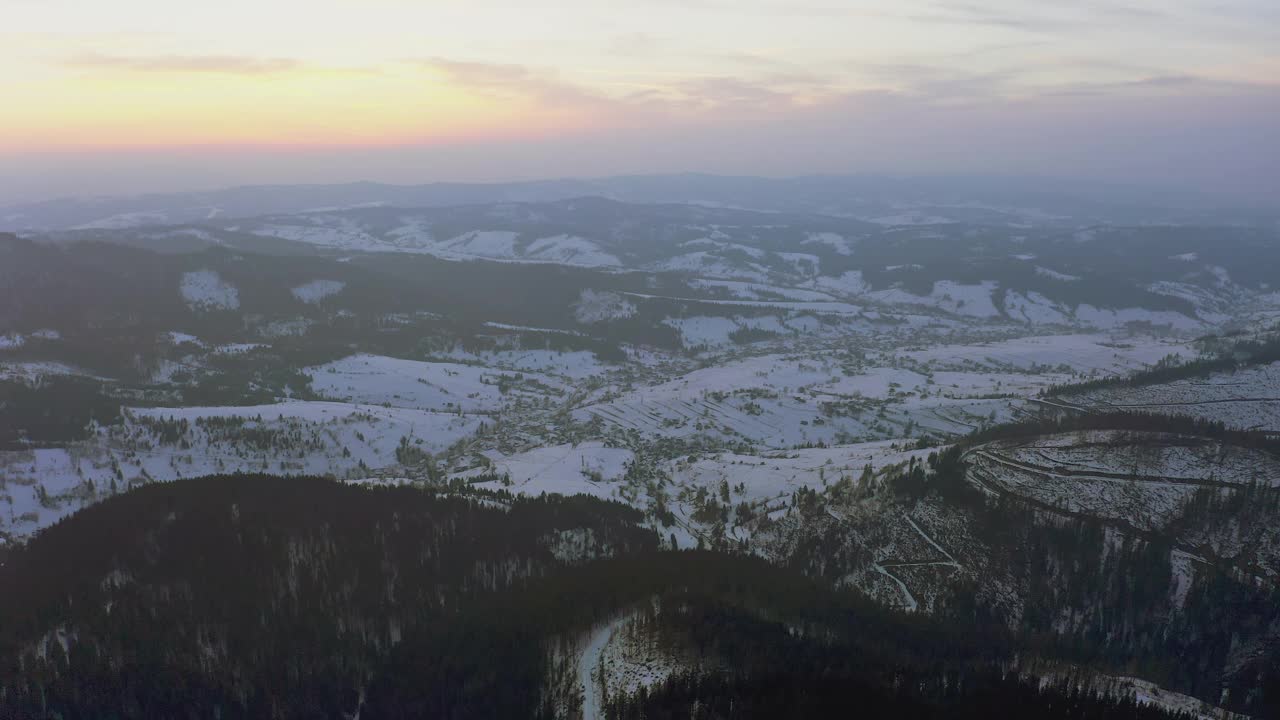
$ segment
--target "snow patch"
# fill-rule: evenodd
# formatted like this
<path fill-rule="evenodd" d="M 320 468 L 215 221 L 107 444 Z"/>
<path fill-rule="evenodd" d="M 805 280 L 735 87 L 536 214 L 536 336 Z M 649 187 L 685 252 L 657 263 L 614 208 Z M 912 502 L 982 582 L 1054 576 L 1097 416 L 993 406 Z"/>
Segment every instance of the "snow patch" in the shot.
<path fill-rule="evenodd" d="M 310 304 L 318 304 L 325 298 L 341 292 L 346 286 L 345 282 L 330 280 L 317 280 L 295 287 L 291 291 L 294 297 L 303 302 Z"/>
<path fill-rule="evenodd" d="M 457 253 L 488 258 L 514 258 L 518 255 L 515 250 L 515 243 L 518 233 L 507 231 L 475 231 L 455 237 L 440 244 L 440 248 Z"/>
<path fill-rule="evenodd" d="M 818 233 L 808 233 L 807 237 L 801 244 L 822 244 L 830 246 L 839 254 L 848 256 L 853 254 L 853 245 L 849 240 L 838 234 L 830 232 L 820 232 Z"/>
<path fill-rule="evenodd" d="M 529 259 L 562 264 L 589 267 L 619 267 L 622 263 L 617 257 L 604 251 L 596 244 L 582 238 L 563 235 L 537 239 L 527 247 L 525 255 Z"/>
<path fill-rule="evenodd" d="M 574 306 L 574 317 L 580 324 L 592 324 L 609 320 L 624 319 L 633 316 L 637 310 L 636 305 L 618 293 L 588 289 L 584 289 L 580 294 L 578 302 Z"/>
<path fill-rule="evenodd" d="M 167 216 L 164 212 L 152 211 L 143 211 L 139 212 L 122 213 L 72 227 L 73 230 L 114 229 L 123 229 L 152 224 L 162 224 L 167 220 Z"/>
<path fill-rule="evenodd" d="M 1041 266 L 1036 266 L 1036 274 L 1056 280 L 1067 282 L 1072 282 L 1080 280 L 1080 277 L 1063 273 Z"/>
<path fill-rule="evenodd" d="M 1167 325 L 1178 330 L 1195 330 L 1204 327 L 1200 321 L 1177 312 L 1169 311 L 1153 311 L 1139 308 L 1103 309 L 1087 304 L 1082 304 L 1076 308 L 1075 315 L 1077 320 L 1085 324 L 1101 329 L 1119 329 L 1132 322 L 1149 323 L 1156 326 Z"/>
<path fill-rule="evenodd" d="M 910 304 L 930 306 L 955 315 L 983 318 L 991 318 L 1001 315 L 992 299 L 992 294 L 998 287 L 998 283 L 989 280 L 977 285 L 966 285 L 951 281 L 936 281 L 929 296 L 915 295 L 900 289 L 893 289 L 871 292 L 866 296 L 881 302 L 891 304 Z"/>
<path fill-rule="evenodd" d="M 222 279 L 218 274 L 210 269 L 184 273 L 180 286 L 181 293 L 187 304 L 194 310 L 233 310 L 241 307 L 237 289 Z"/>

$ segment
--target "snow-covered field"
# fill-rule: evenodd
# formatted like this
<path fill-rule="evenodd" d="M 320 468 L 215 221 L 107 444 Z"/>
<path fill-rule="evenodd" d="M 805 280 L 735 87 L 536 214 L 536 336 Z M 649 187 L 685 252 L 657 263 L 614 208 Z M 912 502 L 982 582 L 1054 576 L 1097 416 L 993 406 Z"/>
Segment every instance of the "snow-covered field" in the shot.
<path fill-rule="evenodd" d="M 563 445 L 543 447 L 508 456 L 496 451 L 486 453 L 490 465 L 455 474 L 464 480 L 480 474 L 493 473 L 505 479 L 480 484 L 493 489 L 504 487 L 518 494 L 538 495 L 544 492 L 567 495 L 584 494 L 605 498 L 618 499 L 617 484 L 623 479 L 627 464 L 633 460 L 635 454 L 628 449 L 608 447 L 599 442 L 589 442 L 576 445 Z"/>
<path fill-rule="evenodd" d="M 608 369 L 591 351 L 564 351 L 533 349 L 505 350 L 470 352 L 457 349 L 440 357 L 468 364 L 477 364 L 499 371 L 516 371 L 540 373 L 576 380 L 580 380 L 605 374 Z"/>
<path fill-rule="evenodd" d="M 927 363 L 939 369 L 965 369 L 976 367 L 1028 370 L 1038 368 L 1109 376 L 1125 374 L 1151 366 L 1172 353 L 1194 357 L 1194 350 L 1185 340 L 1131 336 L 1121 337 L 1104 334 L 1065 334 L 1061 335 L 1030 335 L 1014 339 L 963 344 L 939 343 L 924 349 L 909 349 L 896 354 L 917 362 Z"/>
<path fill-rule="evenodd" d="M 823 344 L 803 353 L 760 355 L 732 359 L 661 382 L 608 395 L 574 410 L 574 418 L 653 436 L 676 437 L 704 435 L 771 448 L 784 448 L 807 443 L 846 442 L 900 436 L 908 426 L 919 431 L 948 435 L 968 432 L 986 423 L 1013 420 L 1025 414 L 1025 399 L 1051 386 L 1083 377 L 1109 376 L 1145 368 L 1169 354 L 1191 351 L 1183 342 L 1130 338 L 1122 343 L 1106 335 L 1057 335 L 958 345 L 940 344 L 925 349 L 889 350 L 852 366 L 837 354 L 822 351 Z M 728 318 L 707 318 L 707 325 L 697 325 L 698 318 L 687 318 L 680 328 L 705 343 L 710 337 L 711 320 L 720 323 L 716 332 L 728 332 Z"/>
<path fill-rule="evenodd" d="M 1089 304 L 1074 306 L 1051 300 L 1040 292 L 1011 290 L 1003 294 L 1003 308 L 997 305 L 996 296 L 1001 287 L 994 281 L 966 284 L 945 280 L 936 281 L 928 295 L 915 294 L 899 288 L 873 289 L 864 279 L 861 271 L 849 271 L 836 275 L 822 275 L 803 281 L 804 287 L 798 288 L 767 284 L 762 270 L 736 273 L 702 257 L 703 266 L 689 261 L 675 269 L 696 273 L 706 278 L 690 281 L 694 287 L 722 288 L 736 298 L 730 302 L 763 304 L 769 306 L 801 309 L 793 304 L 778 301 L 768 302 L 770 296 L 812 302 L 811 311 L 857 315 L 864 305 L 901 312 L 911 310 L 989 321 L 1011 321 L 1032 326 L 1070 326 L 1098 330 L 1119 330 L 1131 323 L 1148 323 L 1181 331 L 1192 331 L 1206 327 L 1206 320 L 1222 320 L 1225 316 L 1211 313 L 1192 316 L 1177 312 L 1138 308 L 1099 308 Z M 1198 290 L 1186 291 L 1174 294 L 1191 300 L 1196 306 L 1214 307 L 1218 299 Z M 1038 267 L 1041 274 L 1057 282 L 1072 282 L 1078 278 Z M 840 300 L 854 301 L 856 305 L 836 302 Z"/>
<path fill-rule="evenodd" d="M 474 434 L 482 418 L 393 407 L 323 402 L 288 402 L 270 405 L 237 407 L 138 408 L 129 410 L 124 425 L 100 428 L 90 439 L 61 448 L 0 452 L 0 536 L 24 537 L 83 506 L 139 483 L 158 482 L 216 474 L 244 472 L 296 475 L 364 476 L 377 469 L 396 465 L 401 440 L 424 452 L 438 453 L 459 439 Z M 181 436 L 166 442 L 157 428 L 156 421 L 187 421 Z"/>
<path fill-rule="evenodd" d="M 738 316 L 697 316 L 678 318 L 668 318 L 663 322 L 679 331 L 684 348 L 719 348 L 734 344 L 733 333 L 743 330 L 757 330 L 783 337 L 812 332 L 819 327 L 819 322 L 812 314 L 784 314 L 748 317 Z"/>
<path fill-rule="evenodd" d="M 699 503 L 708 496 L 734 508 L 743 503 L 752 509 L 752 517 L 777 517 L 789 511 L 795 493 L 803 489 L 819 493 L 842 480 L 855 481 L 869 468 L 873 476 L 883 473 L 886 469 L 925 459 L 931 450 L 907 450 L 891 440 L 825 448 L 810 448 L 750 455 L 729 452 L 681 457 L 661 461 L 655 466 L 656 476 L 629 478 L 628 466 L 636 461 L 635 452 L 594 442 L 538 448 L 512 455 L 487 453 L 488 463 L 451 476 L 472 482 L 495 474 L 498 479 L 486 479 L 475 486 L 495 490 L 504 488 L 518 494 L 536 496 L 543 493 L 584 494 L 630 504 L 644 511 L 650 510 L 659 496 L 675 518 L 674 525 L 654 526 L 663 536 L 674 535 L 681 547 L 691 547 L 706 537 L 710 528 L 695 519 Z M 752 523 L 741 523 L 732 515 L 727 530 L 732 537 L 750 538 Z M 654 486 L 654 477 L 662 480 Z"/>
<path fill-rule="evenodd" d="M 920 296 L 894 289 L 870 292 L 865 294 L 867 298 L 883 304 L 894 304 L 921 305 L 936 308 L 952 314 L 984 318 L 992 318 L 1001 315 L 992 299 L 992 294 L 996 287 L 996 283 L 990 282 L 974 285 L 964 285 L 948 281 L 935 282 L 931 293 L 927 296 Z"/>
<path fill-rule="evenodd" d="M 568 265 L 591 267 L 617 267 L 622 265 L 621 261 L 615 256 L 602 250 L 597 244 L 584 238 L 560 235 L 537 239 L 528 245 L 523 258 Z"/>
<path fill-rule="evenodd" d="M 1280 431 L 1280 362 L 1265 365 L 1253 366 L 1230 373 L 1215 373 L 1206 377 L 1182 379 L 1166 383 L 1128 387 L 1117 386 L 1062 396 L 1061 400 L 1069 404 L 1093 410 L 1139 411 L 1192 416 L 1238 428 L 1274 432 Z"/>
<path fill-rule="evenodd" d="M 618 293 L 588 289 L 584 289 L 580 294 L 578 302 L 574 306 L 575 319 L 581 324 L 591 324 L 610 320 L 627 318 L 633 316 L 637 309 L 635 304 Z"/>
<path fill-rule="evenodd" d="M 681 437 L 701 433 L 780 447 L 834 437 L 835 429 L 826 426 L 819 406 L 803 394 L 807 386 L 830 382 L 838 376 L 839 370 L 775 356 L 751 358 L 693 372 L 656 385 L 636 389 L 574 411 L 575 419 L 585 422 L 595 421 L 625 430 L 633 429 L 652 436 Z M 825 424 L 814 425 L 816 419 Z"/>
<path fill-rule="evenodd" d="M 337 249 L 359 251 L 405 251 L 409 248 L 400 248 L 367 232 L 356 223 L 346 218 L 330 218 L 320 215 L 300 215 L 290 220 L 252 226 L 251 231 L 255 234 Z"/>
<path fill-rule="evenodd" d="M 50 361 L 30 361 L 26 362 L 0 362 L 0 380 L 14 380 L 30 384 L 39 382 L 43 378 L 53 376 L 77 376 L 94 377 L 91 373 L 79 368 L 63 363 Z"/>
<path fill-rule="evenodd" d="M 992 443 L 969 452 L 971 478 L 986 489 L 1010 493 L 1061 511 L 1127 523 L 1140 531 L 1162 530 L 1179 515 L 1198 489 L 1239 488 L 1255 483 L 1267 486 L 1280 486 L 1280 462 L 1265 452 L 1223 445 L 1201 439 L 1161 434 L 1128 434 L 1112 432 L 1091 432 L 1053 435 L 1017 443 Z"/>
<path fill-rule="evenodd" d="M 621 261 L 590 239 L 562 234 L 524 240 L 521 233 L 507 230 L 475 230 L 448 237 L 438 237 L 431 224 L 419 217 L 405 216 L 399 226 L 385 232 L 377 231 L 350 218 L 317 212 L 278 219 L 262 224 L 252 224 L 246 229 L 257 234 L 342 250 L 370 252 L 405 252 L 431 255 L 449 260 L 487 260 L 505 262 L 559 264 L 582 267 L 609 268 L 621 266 Z"/>
<path fill-rule="evenodd" d="M 453 452 L 443 469 L 465 479 L 493 473 L 499 486 L 523 493 L 586 493 L 630 503 L 647 511 L 656 500 L 647 480 L 623 481 L 637 448 L 668 441 L 699 443 L 719 451 L 691 458 L 678 452 L 644 462 L 669 480 L 664 501 L 680 523 L 670 530 L 681 544 L 697 542 L 693 500 L 682 492 L 717 492 L 723 480 L 733 486 L 732 502 L 776 510 L 799 488 L 818 490 L 871 464 L 878 469 L 922 454 L 891 447 L 903 437 L 950 436 L 1026 414 L 1027 399 L 1052 384 L 1140 369 L 1172 353 L 1192 354 L 1187 344 L 1173 340 L 1076 334 L 975 341 L 950 325 L 892 326 L 852 342 L 845 326 L 822 325 L 821 334 L 783 335 L 795 341 L 723 347 L 696 360 L 633 348 L 622 365 L 605 365 L 589 351 L 525 350 L 516 345 L 481 352 L 453 351 L 416 361 L 360 353 L 305 370 L 322 402 L 291 401 L 255 407 L 210 407 L 132 410 L 125 426 L 99 429 L 92 439 L 63 448 L 67 460 L 35 462 L 23 452 L 0 455 L 9 488 L 18 488 L 22 512 L 9 512 L 10 533 L 26 534 L 115 485 L 237 471 L 329 474 L 359 478 L 395 472 L 402 437 L 423 453 Z M 700 343 L 735 326 L 791 331 L 799 320 L 784 313 L 731 320 L 725 317 L 685 318 L 679 327 Z M 210 347 L 189 334 L 173 333 L 166 340 L 216 356 L 255 353 L 261 343 L 231 343 Z M 582 299 L 602 321 L 634 311 L 625 296 L 597 292 Z M 9 363 L 5 375 L 35 383 L 41 375 L 77 372 L 56 363 Z M 188 435 L 164 443 L 146 421 L 186 420 Z M 232 416 L 250 419 L 236 432 L 213 432 L 202 423 Z M 57 500 L 40 509 L 28 506 L 37 481 Z M 729 292 L 775 294 L 773 288 L 724 285 Z M 337 288 L 322 282 L 302 295 L 316 299 Z M 201 286 L 217 287 L 222 279 L 197 273 Z M 817 298 L 783 302 L 807 306 Z"/>
<path fill-rule="evenodd" d="M 720 289 L 726 292 L 736 300 L 764 300 L 775 299 L 814 302 L 837 302 L 836 298 L 829 294 L 812 290 L 759 283 L 752 283 L 739 281 L 715 280 L 698 278 L 688 281 L 691 287 L 702 289 Z"/>
<path fill-rule="evenodd" d="M 670 257 L 664 260 L 647 264 L 644 269 L 655 272 L 670 272 L 695 275 L 704 278 L 715 278 L 741 280 L 752 282 L 768 282 L 770 275 L 769 269 L 760 263 L 752 262 L 731 261 L 714 252 L 702 251 L 695 251 Z"/>
<path fill-rule="evenodd" d="M 1205 328 L 1206 324 L 1197 319 L 1175 311 L 1155 311 L 1136 307 L 1115 309 L 1107 308 L 1098 308 L 1088 304 L 1082 304 L 1075 309 L 1075 319 L 1085 325 L 1100 329 L 1119 329 L 1130 323 L 1148 323 L 1159 326 L 1167 326 L 1180 331 L 1192 331 Z"/>
<path fill-rule="evenodd" d="M 240 306 L 239 294 L 236 288 L 223 280 L 219 274 L 209 270 L 184 273 L 180 286 L 181 295 L 190 307 L 197 310 L 234 310 Z"/>
<path fill-rule="evenodd" d="M 663 296 L 644 293 L 627 292 L 627 296 L 644 299 L 660 299 L 727 307 L 764 308 L 796 312 L 807 312 L 817 314 L 824 314 L 856 316 L 862 313 L 863 307 L 842 302 L 828 301 L 753 300 L 726 300 Z"/>
<path fill-rule="evenodd" d="M 318 304 L 324 299 L 340 292 L 345 288 L 345 282 L 330 280 L 315 280 L 293 288 L 290 292 L 300 301 L 311 304 Z"/>
<path fill-rule="evenodd" d="M 323 396 L 349 402 L 384 404 L 392 406 L 446 412 L 495 412 L 517 400 L 559 396 L 565 389 L 563 383 L 547 375 L 532 373 L 511 374 L 482 367 L 453 363 L 424 362 L 361 354 L 306 370 L 312 379 L 312 389 Z"/>
<path fill-rule="evenodd" d="M 1155 531 L 1170 533 L 1177 546 L 1169 559 L 1175 575 L 1170 597 L 1179 604 L 1185 600 L 1187 588 L 1199 565 L 1209 562 L 1228 565 L 1234 573 L 1262 584 L 1275 584 L 1280 577 L 1280 538 L 1267 523 L 1228 521 L 1188 513 L 1207 497 L 1221 499 L 1252 486 L 1280 488 L 1280 461 L 1265 451 L 1226 445 L 1206 439 L 1156 433 L 1092 432 L 1049 435 L 1021 442 L 995 442 L 973 449 L 967 455 L 970 481 L 986 492 L 1015 495 L 1050 513 L 1094 517 L 1126 536 Z"/>
<path fill-rule="evenodd" d="M 878 441 L 826 448 L 807 448 L 756 455 L 744 455 L 726 452 L 708 456 L 684 457 L 671 461 L 668 469 L 675 487 L 718 489 L 725 482 L 731 486 L 731 500 L 763 508 L 776 506 L 800 488 L 819 491 L 843 479 L 857 479 L 869 465 L 875 471 L 907 463 L 913 458 L 921 462 L 932 450 L 905 450 L 895 441 Z"/>

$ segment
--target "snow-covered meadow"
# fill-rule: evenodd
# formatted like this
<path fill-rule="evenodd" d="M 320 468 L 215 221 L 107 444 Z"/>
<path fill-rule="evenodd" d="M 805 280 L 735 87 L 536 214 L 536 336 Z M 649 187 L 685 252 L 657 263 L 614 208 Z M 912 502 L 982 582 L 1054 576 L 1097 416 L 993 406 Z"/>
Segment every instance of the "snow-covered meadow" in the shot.
<path fill-rule="evenodd" d="M 1280 362 L 1244 368 L 1234 372 L 1217 372 L 1204 377 L 1196 377 L 1161 383 L 1133 386 L 1114 386 L 1061 396 L 1061 400 L 1075 406 L 1102 411 L 1133 411 L 1192 416 L 1241 429 L 1280 432 Z"/>
<path fill-rule="evenodd" d="M 513 374 L 484 367 L 455 363 L 424 362 L 360 354 L 306 370 L 312 380 L 312 389 L 323 396 L 348 402 L 371 403 L 444 412 L 497 412 L 520 397 L 525 399 L 557 396 L 565 391 L 564 383 L 550 376 L 537 373 Z"/>
<path fill-rule="evenodd" d="M 0 452 L 0 537 L 22 538 L 91 503 L 138 484 L 241 472 L 289 475 L 327 475 L 340 478 L 368 476 L 378 469 L 396 465 L 402 442 L 424 453 L 436 453 L 476 431 L 482 418 L 376 405 L 295 401 L 261 406 L 229 407 L 136 408 L 127 411 L 124 424 L 98 428 L 89 439 L 58 448 Z M 166 438 L 164 425 L 179 429 Z"/>

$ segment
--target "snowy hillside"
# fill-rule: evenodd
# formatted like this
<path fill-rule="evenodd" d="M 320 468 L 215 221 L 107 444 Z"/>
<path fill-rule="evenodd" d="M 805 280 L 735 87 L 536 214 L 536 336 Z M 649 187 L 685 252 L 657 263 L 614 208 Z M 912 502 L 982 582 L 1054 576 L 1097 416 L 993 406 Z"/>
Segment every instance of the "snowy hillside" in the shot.
<path fill-rule="evenodd" d="M 1047 402 L 1094 411 L 1109 411 L 1118 410 L 1186 415 L 1226 424 L 1235 428 L 1280 432 L 1280 362 L 1253 366 L 1228 373 L 1219 372 L 1207 376 L 1162 383 L 1128 387 L 1120 385 L 1057 397 Z"/>
<path fill-rule="evenodd" d="M 234 310 L 240 307 L 239 294 L 235 287 L 227 283 L 215 272 L 207 270 L 185 273 L 181 283 L 181 292 L 188 305 L 197 310 Z"/>

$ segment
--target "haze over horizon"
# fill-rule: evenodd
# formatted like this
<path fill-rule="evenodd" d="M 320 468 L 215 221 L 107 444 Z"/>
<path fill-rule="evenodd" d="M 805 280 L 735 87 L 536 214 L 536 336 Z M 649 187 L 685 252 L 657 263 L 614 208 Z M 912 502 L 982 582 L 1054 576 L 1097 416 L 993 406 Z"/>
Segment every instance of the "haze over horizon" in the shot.
<path fill-rule="evenodd" d="M 0 91 L 8 100 L 0 121 L 0 205 L 69 195 L 203 189 L 258 183 L 489 181 L 691 171 L 774 176 L 815 174 L 1028 175 L 1193 189 L 1252 203 L 1274 203 L 1280 182 L 1280 153 L 1274 140 L 1280 108 L 1280 8 L 1262 0 L 1179 0 L 1159 6 L 1100 0 L 1064 7 L 1007 0 L 979 3 L 937 1 L 821 3 L 628 0 L 605 8 L 578 0 L 548 6 L 500 1 L 415 3 L 396 0 L 250 3 L 245 0 L 184 7 L 181 15 L 155 0 L 82 7 L 67 0 L 9 0 L 8 26 L 0 35 Z"/>

